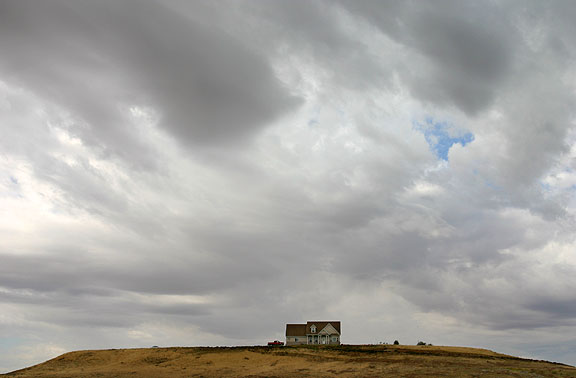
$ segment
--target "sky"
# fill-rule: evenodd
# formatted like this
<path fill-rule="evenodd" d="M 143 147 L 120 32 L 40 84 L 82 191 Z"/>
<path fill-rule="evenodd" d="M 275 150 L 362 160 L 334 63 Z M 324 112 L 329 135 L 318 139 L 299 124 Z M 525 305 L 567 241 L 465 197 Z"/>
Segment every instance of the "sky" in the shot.
<path fill-rule="evenodd" d="M 149 0 L 0 0 L 0 369 L 0 373 L 19 369 L 72 350 L 161 346 L 253 345 L 284 338 L 285 324 L 319 320 L 341 320 L 343 343 L 418 343 L 482 347 L 511 355 L 576 364 L 576 131 L 574 113 L 576 94 L 576 4 L 572 1 L 517 1 L 225 0 L 221 1 Z"/>

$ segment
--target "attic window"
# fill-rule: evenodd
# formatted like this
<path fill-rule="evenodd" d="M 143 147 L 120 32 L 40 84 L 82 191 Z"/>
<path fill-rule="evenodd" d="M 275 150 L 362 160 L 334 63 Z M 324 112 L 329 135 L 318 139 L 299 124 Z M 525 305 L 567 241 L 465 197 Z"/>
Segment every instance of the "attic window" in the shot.
<path fill-rule="evenodd" d="M 314 325 L 311 326 L 311 331 L 312 333 L 316 333 L 316 326 Z"/>

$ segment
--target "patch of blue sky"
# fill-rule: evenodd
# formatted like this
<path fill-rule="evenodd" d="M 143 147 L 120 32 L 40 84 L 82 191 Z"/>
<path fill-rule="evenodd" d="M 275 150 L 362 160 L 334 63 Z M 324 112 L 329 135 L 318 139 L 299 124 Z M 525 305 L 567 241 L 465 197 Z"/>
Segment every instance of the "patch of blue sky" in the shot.
<path fill-rule="evenodd" d="M 311 127 L 315 126 L 319 124 L 319 121 L 316 119 L 310 119 L 308 122 L 308 126 Z"/>
<path fill-rule="evenodd" d="M 484 177 L 481 173 L 477 168 L 473 168 L 475 169 L 472 169 L 472 174 L 480 180 L 485 186 L 494 190 L 502 190 L 502 187 L 496 184 L 490 180 Z"/>
<path fill-rule="evenodd" d="M 540 181 L 540 186 L 542 190 L 546 192 L 550 192 L 552 189 L 551 185 L 549 183 L 542 181 Z"/>
<path fill-rule="evenodd" d="M 502 190 L 502 187 L 498 185 L 497 185 L 491 181 L 487 180 L 484 181 L 484 182 L 487 187 L 492 189 L 495 190 Z"/>
<path fill-rule="evenodd" d="M 4 337 L 0 338 L 0 348 L 7 348 L 17 346 L 21 344 L 22 343 L 22 339 L 21 338 L 11 337 Z"/>
<path fill-rule="evenodd" d="M 23 198 L 21 194 L 20 195 L 21 189 L 20 184 L 17 178 L 13 176 L 9 175 L 8 177 L 0 177 L 0 197 L 9 198 Z"/>
<path fill-rule="evenodd" d="M 435 153 L 437 157 L 448 162 L 448 154 L 451 147 L 455 144 L 460 144 L 461 146 L 465 146 L 474 140 L 474 135 L 465 129 L 459 128 L 452 124 L 444 121 L 438 121 L 431 117 L 426 117 L 424 122 L 413 121 L 413 127 L 417 130 L 422 132 L 431 150 Z"/>

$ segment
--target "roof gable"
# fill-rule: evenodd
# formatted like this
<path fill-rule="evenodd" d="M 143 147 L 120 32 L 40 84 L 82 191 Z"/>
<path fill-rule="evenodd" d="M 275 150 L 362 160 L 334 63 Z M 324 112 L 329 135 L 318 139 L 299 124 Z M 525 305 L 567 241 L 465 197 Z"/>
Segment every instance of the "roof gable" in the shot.
<path fill-rule="evenodd" d="M 319 332 L 317 333 L 321 334 L 325 334 L 329 335 L 338 334 L 339 336 L 339 332 L 329 323 Z"/>
<path fill-rule="evenodd" d="M 337 334 L 341 333 L 340 321 L 308 321 L 306 325 L 306 334 L 318 334 L 321 330 L 325 329 L 327 325 L 331 325 L 334 330 L 335 330 Z M 316 326 L 316 332 L 314 333 L 311 332 L 311 328 L 312 324 Z"/>

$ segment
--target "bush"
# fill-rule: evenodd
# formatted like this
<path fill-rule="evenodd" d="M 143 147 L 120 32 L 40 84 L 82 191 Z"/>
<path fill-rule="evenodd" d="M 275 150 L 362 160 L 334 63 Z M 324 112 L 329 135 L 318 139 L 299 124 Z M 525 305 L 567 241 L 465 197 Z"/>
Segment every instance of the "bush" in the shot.
<path fill-rule="evenodd" d="M 424 342 L 420 341 L 417 343 L 418 346 L 423 345 L 428 345 Z"/>
<path fill-rule="evenodd" d="M 398 340 L 395 340 L 394 343 L 394 345 L 399 345 L 399 344 Z"/>

